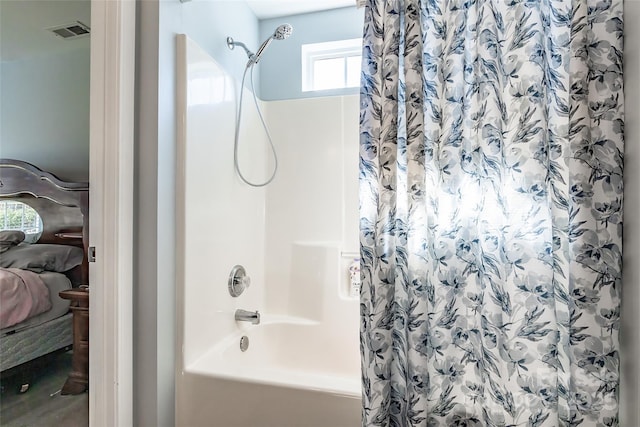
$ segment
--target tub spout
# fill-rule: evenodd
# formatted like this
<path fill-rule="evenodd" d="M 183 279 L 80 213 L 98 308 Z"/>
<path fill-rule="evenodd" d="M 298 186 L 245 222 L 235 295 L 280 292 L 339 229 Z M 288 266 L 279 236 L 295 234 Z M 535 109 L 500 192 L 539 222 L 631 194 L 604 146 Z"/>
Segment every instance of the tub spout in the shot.
<path fill-rule="evenodd" d="M 257 311 L 250 311 L 239 309 L 237 309 L 235 313 L 235 321 L 245 321 L 255 325 L 260 323 L 260 313 Z"/>

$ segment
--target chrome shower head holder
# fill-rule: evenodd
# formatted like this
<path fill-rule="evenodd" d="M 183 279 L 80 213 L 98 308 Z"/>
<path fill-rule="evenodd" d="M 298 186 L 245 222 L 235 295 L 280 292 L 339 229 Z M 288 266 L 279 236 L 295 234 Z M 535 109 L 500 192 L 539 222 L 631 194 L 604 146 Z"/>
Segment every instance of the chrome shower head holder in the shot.
<path fill-rule="evenodd" d="M 227 37 L 226 42 L 227 46 L 230 50 L 234 50 L 235 46 L 239 46 L 243 48 L 245 51 L 248 57 L 250 58 L 255 55 L 250 51 L 244 43 L 236 41 L 231 37 Z"/>
<path fill-rule="evenodd" d="M 291 24 L 283 24 L 278 26 L 272 35 L 270 36 L 263 42 L 255 53 L 251 52 L 244 43 L 236 41 L 231 37 L 227 37 L 226 42 L 228 49 L 233 50 L 237 46 L 243 47 L 249 59 L 247 66 L 257 64 L 265 50 L 273 40 L 283 40 L 287 38 L 291 35 L 293 30 Z"/>

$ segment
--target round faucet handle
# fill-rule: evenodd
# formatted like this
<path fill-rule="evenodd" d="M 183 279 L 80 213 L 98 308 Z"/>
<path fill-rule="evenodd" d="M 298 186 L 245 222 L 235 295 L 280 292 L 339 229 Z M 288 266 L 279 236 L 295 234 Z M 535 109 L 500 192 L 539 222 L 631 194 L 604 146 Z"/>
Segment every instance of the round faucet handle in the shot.
<path fill-rule="evenodd" d="M 245 291 L 245 289 L 249 287 L 251 283 L 251 279 L 246 273 L 245 268 L 239 265 L 235 265 L 229 277 L 228 284 L 228 289 L 232 297 L 237 297 Z"/>
<path fill-rule="evenodd" d="M 245 288 L 245 289 L 250 287 L 251 283 L 251 278 L 248 276 L 244 276 L 240 278 L 239 279 L 239 285 Z"/>

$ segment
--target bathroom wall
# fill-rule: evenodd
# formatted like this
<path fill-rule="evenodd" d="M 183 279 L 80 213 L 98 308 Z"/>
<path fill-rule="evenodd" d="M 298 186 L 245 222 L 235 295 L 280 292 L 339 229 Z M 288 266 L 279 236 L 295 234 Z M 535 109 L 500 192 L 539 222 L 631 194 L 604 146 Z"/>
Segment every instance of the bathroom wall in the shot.
<path fill-rule="evenodd" d="M 625 10 L 625 44 L 624 48 L 625 98 L 625 181 L 623 257 L 623 294 L 621 316 L 621 413 L 620 426 L 640 426 L 640 406 L 637 399 L 640 394 L 640 265 L 640 215 L 640 143 L 640 83 L 637 77 L 640 73 L 640 28 L 636 23 L 640 21 L 640 0 L 626 0 L 624 4 Z"/>
<path fill-rule="evenodd" d="M 178 272 L 177 295 L 178 317 L 183 328 L 177 331 L 177 339 L 183 343 L 183 366 L 188 367 L 205 354 L 211 346 L 238 329 L 233 316 L 236 309 L 264 310 L 264 295 L 266 287 L 264 282 L 265 188 L 253 188 L 241 182 L 234 169 L 234 153 L 235 111 L 237 100 L 235 93 L 236 80 L 195 43 L 184 36 L 178 36 L 178 111 L 181 117 L 178 124 L 177 225 L 179 251 L 177 255 Z M 258 114 L 250 109 L 244 109 L 239 140 L 238 163 L 245 177 L 252 182 L 264 181 L 273 166 L 268 163 L 267 142 L 260 128 Z M 235 265 L 242 265 L 252 280 L 252 286 L 236 299 L 228 291 L 229 274 Z M 252 95 L 246 90 L 246 100 Z"/>
<path fill-rule="evenodd" d="M 353 7 L 332 10 L 270 19 L 260 21 L 260 38 L 265 39 L 271 35 L 276 27 L 285 22 L 290 23 L 293 27 L 293 34 L 284 41 L 271 43 L 268 54 L 260 61 L 261 75 L 261 98 L 265 100 L 277 100 L 317 97 L 332 95 L 358 94 L 360 88 L 351 88 L 327 91 L 307 92 L 302 92 L 301 85 L 301 44 L 315 43 L 358 38 L 361 38 L 364 19 L 364 9 L 357 9 Z"/>
<path fill-rule="evenodd" d="M 280 160 L 275 180 L 265 188 L 252 188 L 241 182 L 234 170 L 233 158 L 234 121 L 237 102 L 234 90 L 239 78 L 228 73 L 195 42 L 179 35 L 177 54 L 177 151 L 176 190 L 177 326 L 176 338 L 182 349 L 176 360 L 178 423 L 189 419 L 186 412 L 194 392 L 189 386 L 192 376 L 182 374 L 182 369 L 193 368 L 213 347 L 239 328 L 234 319 L 235 309 L 261 310 L 264 323 L 278 315 L 298 316 L 330 325 L 317 333 L 317 340 L 337 343 L 336 351 L 342 351 L 353 366 L 358 366 L 359 298 L 349 295 L 347 267 L 358 247 L 358 96 L 267 102 L 261 103 Z M 246 177 L 253 182 L 263 182 L 273 168 L 270 150 L 249 92 L 246 88 L 239 144 L 239 165 Z M 252 279 L 252 286 L 238 298 L 230 297 L 227 288 L 228 275 L 235 263 L 243 265 Z M 343 251 L 351 252 L 348 258 L 340 256 Z"/>
<path fill-rule="evenodd" d="M 137 266 L 135 339 L 135 425 L 173 426 L 174 415 L 175 277 L 176 121 L 175 100 L 175 35 L 185 33 L 221 64 L 232 75 L 240 77 L 246 58 L 239 51 L 229 52 L 223 42 L 228 34 L 255 47 L 276 26 L 285 21 L 291 22 L 299 36 L 306 24 L 296 24 L 293 18 L 268 20 L 261 23 L 259 36 L 257 20 L 243 2 L 209 2 L 195 0 L 183 4 L 177 0 L 161 2 L 138 2 L 138 46 L 139 76 L 137 83 L 137 207 Z M 270 267 L 265 272 L 267 283 L 277 283 L 281 278 L 296 287 L 300 281 L 289 281 L 294 245 L 321 243 L 334 244 L 348 251 L 357 249 L 357 220 L 349 203 L 357 203 L 357 135 L 348 137 L 349 129 L 357 133 L 357 104 L 356 96 L 267 102 L 267 115 L 280 156 L 281 170 L 266 198 L 266 265 L 282 265 L 278 271 Z M 637 81 L 627 80 L 627 182 L 625 230 L 625 297 L 623 303 L 623 393 L 632 404 L 623 408 L 623 425 L 640 425 L 634 389 L 639 380 L 636 360 L 640 360 L 638 332 L 640 297 L 640 277 L 637 260 L 640 242 L 640 223 L 637 215 L 628 214 L 639 210 L 640 178 L 640 157 L 635 140 L 640 138 L 640 90 Z M 262 62 L 263 99 L 298 99 L 296 73 L 285 79 L 280 77 L 283 68 L 274 56 L 291 53 L 287 42 L 272 44 L 269 51 L 275 61 L 269 64 L 267 55 Z M 627 26 L 626 48 L 627 76 L 640 76 L 640 52 L 638 26 Z M 626 0 L 626 22 L 635 22 L 640 19 L 640 1 Z M 287 308 L 276 293 L 265 296 L 270 308 L 281 311 Z M 360 30 L 360 24 L 338 25 L 332 23 L 330 30 L 345 28 Z M 331 183 L 331 188 L 317 187 L 321 175 Z M 280 242 L 278 235 L 287 225 L 292 229 Z M 292 212 L 304 212 L 304 219 L 292 219 Z M 314 120 L 304 121 L 308 114 L 315 114 Z M 287 82 L 282 88 L 275 85 L 277 81 Z M 293 68 L 299 59 L 289 59 Z M 344 182 L 354 182 L 354 187 L 345 186 Z M 308 221 L 309 227 L 303 228 L 303 221 Z M 342 38 L 359 37 L 360 33 Z"/>
<path fill-rule="evenodd" d="M 137 59 L 136 164 L 135 249 L 136 287 L 134 291 L 134 424 L 142 426 L 174 426 L 175 383 L 176 367 L 175 353 L 176 285 L 176 131 L 176 34 L 186 34 L 221 64 L 231 75 L 239 76 L 247 60 L 241 52 L 228 50 L 225 40 L 229 34 L 251 45 L 258 44 L 258 21 L 245 2 L 196 0 L 183 3 L 177 0 L 156 2 L 137 1 Z M 220 200 L 221 207 L 228 201 Z"/>
<path fill-rule="evenodd" d="M 311 295 L 319 289 L 313 289 L 314 278 L 311 271 L 306 274 L 297 270 L 299 265 L 307 264 L 306 260 L 291 261 L 302 252 L 314 256 L 311 247 L 317 248 L 319 259 L 331 247 L 335 252 L 334 263 L 340 263 L 339 276 L 332 279 L 324 290 L 337 298 L 348 293 L 347 274 L 348 262 L 353 261 L 353 254 L 358 252 L 358 121 L 359 96 L 353 95 L 266 102 L 267 119 L 279 157 L 279 169 L 275 181 L 267 187 L 266 206 L 266 259 L 267 305 L 271 311 L 313 318 L 309 312 L 309 304 L 297 304 L 296 296 Z M 355 304 L 353 324 L 357 327 L 357 304 Z M 349 313 L 344 320 L 346 329 L 351 318 Z"/>
<path fill-rule="evenodd" d="M 216 60 L 229 74 L 239 79 L 246 63 L 246 57 L 241 50 L 229 51 L 224 40 L 228 35 L 251 46 L 258 46 L 262 39 L 258 34 L 258 21 L 244 2 L 195 0 L 183 3 L 173 0 L 160 2 L 137 2 L 137 86 L 136 185 L 136 264 L 134 364 L 135 379 L 134 402 L 136 425 L 171 426 L 174 422 L 175 374 L 180 375 L 181 363 L 175 359 L 176 254 L 175 201 L 183 195 L 176 192 L 176 141 L 177 133 L 176 110 L 176 34 L 185 34 Z M 222 209 L 233 213 L 233 202 L 220 197 L 213 210 Z M 340 242 L 343 232 L 340 227 L 337 234 L 330 238 Z M 232 226 L 221 223 L 215 224 L 226 231 L 233 230 Z M 353 197 L 356 189 L 341 190 L 345 199 L 349 190 Z M 278 43 L 273 43 L 269 52 L 273 54 Z M 204 288 L 203 299 L 208 297 L 209 288 Z M 354 228 L 352 219 L 349 226 L 344 222 L 344 228 Z M 238 241 L 238 246 L 255 244 Z M 250 291 L 260 287 L 259 279 Z M 303 27 L 298 27 L 298 35 L 304 34 Z M 279 145 L 279 136 L 274 135 L 274 142 Z M 207 325 L 199 325 L 200 329 L 211 328 Z M 355 27 L 359 36 L 360 24 Z M 329 125 L 339 125 L 339 120 Z M 353 168 L 348 172 L 358 174 Z M 280 162 L 287 160 L 287 153 Z M 358 245 L 356 236 L 353 244 Z"/>
<path fill-rule="evenodd" d="M 266 100 L 267 119 L 279 157 L 279 170 L 275 181 L 267 187 L 266 206 L 266 262 L 267 304 L 269 311 L 304 317 L 323 322 L 336 318 L 345 332 L 350 326 L 356 331 L 358 307 L 355 299 L 349 297 L 348 269 L 358 251 L 358 140 L 359 97 L 357 88 L 318 92 L 301 92 L 301 45 L 362 37 L 363 9 L 347 8 L 289 16 L 260 21 L 260 38 L 265 39 L 273 33 L 273 29 L 285 22 L 293 25 L 293 34 L 285 40 L 271 43 L 268 53 L 261 61 L 261 97 Z M 330 268 L 308 269 L 309 265 L 325 265 L 330 263 Z M 337 272 L 337 276 L 325 277 L 328 271 Z"/>

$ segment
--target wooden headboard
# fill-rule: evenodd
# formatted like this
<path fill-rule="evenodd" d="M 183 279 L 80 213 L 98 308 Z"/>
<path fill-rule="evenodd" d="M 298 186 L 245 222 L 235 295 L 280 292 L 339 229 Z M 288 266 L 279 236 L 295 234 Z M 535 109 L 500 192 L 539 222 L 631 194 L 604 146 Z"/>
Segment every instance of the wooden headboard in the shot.
<path fill-rule="evenodd" d="M 89 284 L 88 277 L 88 256 L 87 258 L 89 223 L 89 184 L 85 182 L 65 182 L 27 162 L 9 159 L 0 159 L 0 200 L 14 200 L 22 202 L 32 207 L 40 215 L 43 225 L 43 233 L 37 243 L 45 243 L 62 244 L 83 247 L 85 256 L 82 265 L 78 268 L 71 271 L 69 275 L 73 285 Z"/>

